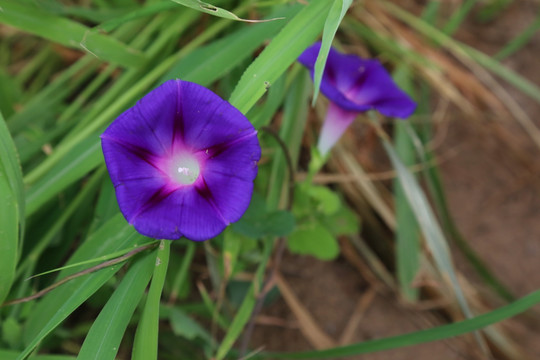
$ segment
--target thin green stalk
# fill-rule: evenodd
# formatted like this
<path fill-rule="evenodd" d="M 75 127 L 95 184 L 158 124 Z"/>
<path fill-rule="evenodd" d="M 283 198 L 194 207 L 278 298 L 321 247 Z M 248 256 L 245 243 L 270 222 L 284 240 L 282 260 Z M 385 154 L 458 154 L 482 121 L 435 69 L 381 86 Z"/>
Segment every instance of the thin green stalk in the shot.
<path fill-rule="evenodd" d="M 467 0 L 461 5 L 460 5 L 458 9 L 453 13 L 448 21 L 442 29 L 442 32 L 450 36 L 454 34 L 458 29 L 472 9 L 474 5 L 479 1 L 477 0 Z"/>
<path fill-rule="evenodd" d="M 540 28 L 540 14 L 535 21 L 530 25 L 522 32 L 511 41 L 501 50 L 493 58 L 500 61 L 513 54 L 525 46 L 537 32 Z"/>
<path fill-rule="evenodd" d="M 159 313 L 161 295 L 165 281 L 169 260 L 171 241 L 165 240 L 161 240 L 157 254 L 154 272 L 147 299 L 135 336 L 132 357 L 133 360 L 158 360 L 158 354 Z"/>

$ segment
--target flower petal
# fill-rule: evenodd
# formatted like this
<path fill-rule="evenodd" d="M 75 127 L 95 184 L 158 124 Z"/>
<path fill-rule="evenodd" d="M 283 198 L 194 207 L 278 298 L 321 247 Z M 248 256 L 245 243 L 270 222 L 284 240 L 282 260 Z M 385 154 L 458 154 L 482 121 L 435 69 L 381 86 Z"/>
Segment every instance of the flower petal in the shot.
<path fill-rule="evenodd" d="M 182 101 L 182 111 L 184 122 L 184 129 L 185 144 L 194 149 L 205 150 L 210 147 L 229 142 L 242 137 L 255 131 L 252 125 L 240 111 L 208 89 L 193 83 L 182 81 L 180 97 Z"/>
<path fill-rule="evenodd" d="M 345 131 L 354 120 L 358 114 L 357 112 L 346 111 L 339 106 L 332 102 L 330 102 L 328 108 L 327 113 L 319 138 L 317 147 L 322 156 L 326 155 L 328 152 L 340 138 Z"/>
<path fill-rule="evenodd" d="M 125 181 L 140 179 L 147 179 L 151 178 L 157 181 L 164 185 L 166 177 L 155 165 L 157 161 L 157 157 L 142 146 L 138 146 L 123 142 L 122 139 L 110 138 L 104 134 L 102 136 L 102 147 L 107 166 L 112 182 L 116 186 Z"/>
<path fill-rule="evenodd" d="M 156 137 L 167 151 L 171 149 L 174 142 L 177 137 L 182 138 L 183 134 L 182 125 L 183 127 L 183 119 L 181 116 L 181 108 L 182 102 L 179 98 L 179 91 L 181 80 L 171 80 L 164 83 L 150 92 L 137 102 L 133 109 L 134 112 L 138 112 L 147 125 L 151 129 L 151 133 L 147 132 L 143 135 L 150 137 L 151 135 Z M 132 125 L 136 122 L 135 118 L 131 119 Z"/>
<path fill-rule="evenodd" d="M 384 67 L 378 61 L 374 60 L 365 63 L 363 70 L 364 75 L 361 80 L 353 83 L 346 94 L 348 98 L 353 100 L 356 104 L 368 104 L 374 109 L 387 116 L 392 117 L 406 118 L 412 114 L 416 107 L 416 103 L 404 92 L 397 86 Z"/>
<path fill-rule="evenodd" d="M 122 113 L 106 130 L 101 137 L 102 139 L 115 140 L 124 144 L 134 146 L 145 149 L 145 151 L 156 156 L 161 156 L 167 151 L 148 121 L 146 121 L 139 111 L 137 107 L 135 106 Z"/>
<path fill-rule="evenodd" d="M 387 116 L 406 118 L 414 112 L 416 105 L 413 100 L 396 85 L 384 67 L 376 60 L 366 60 L 354 55 L 344 55 L 331 48 L 327 60 L 321 83 L 321 92 L 331 100 L 345 110 L 360 112 L 375 109 Z M 313 79 L 316 59 L 322 43 L 318 42 L 310 47 L 299 57 L 299 61 L 309 69 Z"/>
<path fill-rule="evenodd" d="M 215 209 L 213 205 L 194 187 L 185 187 L 172 192 L 165 197 L 154 203 L 135 217 L 132 223 L 139 232 L 144 235 L 162 239 L 176 240 L 183 236 L 194 241 L 200 241 L 209 239 L 219 234 L 228 224 Z"/>
<path fill-rule="evenodd" d="M 261 155 L 260 147 L 255 132 L 252 136 L 246 137 L 240 141 L 222 151 L 214 157 L 207 160 L 204 171 L 204 180 L 208 190 L 209 194 L 226 221 L 230 223 L 239 220 L 247 209 L 251 199 L 253 188 L 253 180 L 257 174 L 257 163 Z"/>

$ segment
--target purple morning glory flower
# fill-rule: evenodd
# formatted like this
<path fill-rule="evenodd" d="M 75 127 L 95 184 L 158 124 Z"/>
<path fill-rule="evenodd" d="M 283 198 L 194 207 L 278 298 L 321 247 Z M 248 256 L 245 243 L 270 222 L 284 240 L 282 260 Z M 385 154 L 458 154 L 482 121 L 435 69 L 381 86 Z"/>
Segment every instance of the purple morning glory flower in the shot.
<path fill-rule="evenodd" d="M 345 130 L 352 122 L 359 113 L 373 109 L 378 111 L 384 115 L 391 117 L 406 118 L 412 114 L 416 107 L 415 102 L 394 83 L 391 77 L 378 60 L 367 60 L 354 55 L 345 55 L 331 48 L 328 56 L 321 83 L 320 90 L 330 101 L 326 119 L 319 139 L 318 148 L 322 155 L 326 154 L 339 139 Z M 297 60 L 308 68 L 313 79 L 315 64 L 322 43 L 317 42 L 305 50 Z"/>
<path fill-rule="evenodd" d="M 240 219 L 248 207 L 253 192 L 253 181 L 257 174 L 257 165 L 261 152 L 256 130 L 241 112 L 209 90 L 197 84 L 179 80 L 169 80 L 143 97 L 137 104 L 120 115 L 101 135 L 103 151 L 107 167 L 114 185 L 120 209 L 127 220 L 140 234 L 159 239 L 178 239 L 183 236 L 191 240 L 200 241 L 209 239 L 219 234 L 227 225 Z"/>

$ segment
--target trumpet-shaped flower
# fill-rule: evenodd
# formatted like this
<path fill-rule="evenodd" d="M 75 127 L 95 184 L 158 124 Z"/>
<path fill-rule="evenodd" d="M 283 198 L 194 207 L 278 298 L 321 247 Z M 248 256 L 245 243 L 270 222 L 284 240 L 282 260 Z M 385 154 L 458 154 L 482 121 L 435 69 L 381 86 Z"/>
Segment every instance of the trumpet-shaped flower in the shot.
<path fill-rule="evenodd" d="M 120 209 L 126 219 L 140 234 L 161 239 L 178 239 L 183 236 L 194 241 L 207 240 L 217 235 L 230 223 L 239 220 L 248 207 L 253 192 L 253 181 L 257 173 L 257 163 L 260 158 L 260 148 L 256 131 L 246 117 L 237 109 L 209 90 L 197 84 L 179 80 L 169 80 L 149 93 L 118 117 L 101 135 L 103 151 L 107 167 L 113 183 Z"/>
<path fill-rule="evenodd" d="M 402 118 L 406 118 L 412 114 L 416 107 L 415 102 L 396 85 L 388 73 L 378 60 L 367 60 L 354 55 L 341 54 L 331 47 L 321 81 L 320 90 L 330 101 L 327 113 L 319 139 L 318 148 L 321 154 L 325 155 L 338 140 L 359 113 L 374 109 L 387 116 Z M 305 50 L 297 60 L 308 68 L 313 79 L 315 64 L 322 43 L 318 42 Z"/>

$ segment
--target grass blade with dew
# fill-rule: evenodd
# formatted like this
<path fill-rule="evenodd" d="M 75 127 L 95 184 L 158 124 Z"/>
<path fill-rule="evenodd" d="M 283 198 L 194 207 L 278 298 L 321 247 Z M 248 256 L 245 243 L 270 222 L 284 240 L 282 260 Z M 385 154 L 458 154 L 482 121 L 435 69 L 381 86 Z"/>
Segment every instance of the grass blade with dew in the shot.
<path fill-rule="evenodd" d="M 266 22 L 275 20 L 279 19 L 256 20 L 252 20 L 244 19 L 239 17 L 235 14 L 231 12 L 213 5 L 204 2 L 199 0 L 172 0 L 173 2 L 198 11 L 215 16 L 223 18 L 230 20 L 248 22 Z"/>

